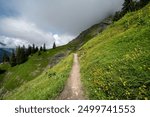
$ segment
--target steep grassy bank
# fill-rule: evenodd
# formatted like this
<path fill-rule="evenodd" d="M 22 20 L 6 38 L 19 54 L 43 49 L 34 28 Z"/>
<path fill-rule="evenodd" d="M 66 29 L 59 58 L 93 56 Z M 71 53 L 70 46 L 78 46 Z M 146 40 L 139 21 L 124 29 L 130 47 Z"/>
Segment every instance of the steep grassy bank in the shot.
<path fill-rule="evenodd" d="M 150 41 L 150 4 L 141 10 L 135 12 L 129 13 L 119 21 L 114 23 L 101 34 L 100 34 L 85 44 L 79 51 L 81 67 L 81 72 L 82 80 L 86 90 L 86 93 L 90 99 L 150 99 L 150 45 L 149 47 Z"/>
<path fill-rule="evenodd" d="M 25 100 L 23 99 L 30 100 L 28 99 L 32 100 L 36 99 L 37 100 L 51 99 L 55 99 L 58 94 L 63 90 L 64 85 L 66 81 L 69 76 L 71 69 L 73 61 L 73 56 L 71 53 L 71 55 L 67 57 L 58 64 L 52 68 L 50 68 L 42 73 L 42 74 L 33 80 L 29 82 L 24 84 L 19 88 L 18 88 L 12 92 L 7 95 L 4 96 L 4 99 L 10 99 Z"/>

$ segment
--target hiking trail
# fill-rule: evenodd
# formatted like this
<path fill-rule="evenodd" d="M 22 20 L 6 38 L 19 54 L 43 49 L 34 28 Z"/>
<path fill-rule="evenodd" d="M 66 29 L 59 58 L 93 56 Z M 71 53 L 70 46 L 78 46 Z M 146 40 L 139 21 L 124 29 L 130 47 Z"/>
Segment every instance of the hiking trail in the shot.
<path fill-rule="evenodd" d="M 83 91 L 81 82 L 80 77 L 80 68 L 78 59 L 78 55 L 76 54 L 74 54 L 74 61 L 70 75 L 64 88 L 64 89 L 58 98 L 58 100 L 83 100 L 85 99 Z"/>

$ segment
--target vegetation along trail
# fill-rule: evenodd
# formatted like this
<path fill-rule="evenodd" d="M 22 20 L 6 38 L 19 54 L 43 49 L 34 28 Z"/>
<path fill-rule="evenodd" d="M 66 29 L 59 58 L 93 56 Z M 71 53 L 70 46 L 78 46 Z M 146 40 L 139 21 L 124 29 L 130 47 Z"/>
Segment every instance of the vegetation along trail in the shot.
<path fill-rule="evenodd" d="M 81 100 L 85 99 L 83 91 L 82 86 L 80 79 L 80 68 L 78 60 L 78 55 L 76 54 L 74 54 L 74 61 L 73 65 L 72 70 L 69 77 L 65 87 L 64 89 L 58 98 L 60 100 Z"/>

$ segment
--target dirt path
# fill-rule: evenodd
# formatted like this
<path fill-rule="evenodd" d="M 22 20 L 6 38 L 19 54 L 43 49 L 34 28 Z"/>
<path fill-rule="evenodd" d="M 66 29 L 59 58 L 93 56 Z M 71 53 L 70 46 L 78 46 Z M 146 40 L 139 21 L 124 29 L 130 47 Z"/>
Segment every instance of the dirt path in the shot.
<path fill-rule="evenodd" d="M 70 72 L 70 77 L 69 77 L 66 85 L 63 91 L 58 98 L 58 100 L 81 100 L 85 99 L 83 95 L 82 84 L 81 86 L 80 75 L 80 68 L 78 60 L 78 58 L 77 54 L 74 54 L 74 61 L 71 73 Z"/>

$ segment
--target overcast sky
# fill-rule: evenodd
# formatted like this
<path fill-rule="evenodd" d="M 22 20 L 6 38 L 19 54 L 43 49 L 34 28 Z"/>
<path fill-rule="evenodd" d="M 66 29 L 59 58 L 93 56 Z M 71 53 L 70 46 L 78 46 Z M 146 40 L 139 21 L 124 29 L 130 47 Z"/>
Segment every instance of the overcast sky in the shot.
<path fill-rule="evenodd" d="M 63 45 L 67 43 L 79 35 L 80 32 L 86 29 L 94 24 L 99 22 L 106 17 L 111 14 L 120 9 L 124 0 L 0 0 L 0 42 L 7 44 L 8 47 L 14 47 L 18 45 L 24 45 L 33 44 L 33 43 L 39 46 L 43 45 L 45 42 L 47 46 L 50 49 L 55 41 L 57 45 Z"/>

